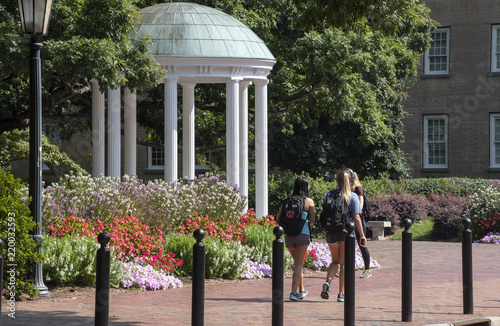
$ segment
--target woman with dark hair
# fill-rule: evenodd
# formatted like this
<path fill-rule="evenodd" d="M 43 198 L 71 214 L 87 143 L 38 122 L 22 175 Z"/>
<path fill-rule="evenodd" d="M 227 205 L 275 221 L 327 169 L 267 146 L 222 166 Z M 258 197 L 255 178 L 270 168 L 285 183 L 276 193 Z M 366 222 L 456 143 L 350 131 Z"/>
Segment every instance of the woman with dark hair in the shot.
<path fill-rule="evenodd" d="M 309 243 L 310 233 L 310 227 L 314 224 L 315 220 L 314 201 L 309 196 L 309 183 L 307 178 L 303 177 L 298 177 L 295 181 L 292 195 L 297 195 L 303 198 L 304 206 L 300 216 L 305 222 L 301 232 L 297 235 L 287 235 L 285 232 L 285 244 L 292 256 L 294 263 L 291 290 L 289 299 L 293 301 L 302 301 L 303 299 L 308 293 L 303 284 L 303 264 Z M 276 216 L 276 220 L 279 221 L 282 216 L 283 205 Z"/>

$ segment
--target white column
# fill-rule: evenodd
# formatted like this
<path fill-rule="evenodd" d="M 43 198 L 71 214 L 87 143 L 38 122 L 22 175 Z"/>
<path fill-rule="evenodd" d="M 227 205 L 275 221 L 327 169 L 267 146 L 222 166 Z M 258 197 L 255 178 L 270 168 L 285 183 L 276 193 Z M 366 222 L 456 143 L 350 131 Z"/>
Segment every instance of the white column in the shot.
<path fill-rule="evenodd" d="M 268 154 L 267 109 L 267 80 L 259 80 L 255 82 L 255 162 L 256 204 L 256 217 L 259 218 L 268 215 Z"/>
<path fill-rule="evenodd" d="M 124 174 L 131 175 L 135 175 L 137 168 L 137 132 L 136 93 L 131 91 L 129 88 L 125 88 L 124 91 Z"/>
<path fill-rule="evenodd" d="M 164 176 L 166 182 L 172 182 L 177 180 L 178 168 L 178 138 L 177 115 L 177 79 L 166 79 L 165 82 L 165 136 L 164 134 L 165 142 L 165 167 Z"/>
<path fill-rule="evenodd" d="M 240 120 L 239 129 L 240 135 L 239 158 L 240 162 L 239 167 L 240 183 L 239 181 L 240 191 L 241 195 L 246 197 L 247 201 L 244 211 L 248 210 L 248 142 L 248 87 L 251 82 L 249 81 L 242 81 L 240 84 L 239 95 L 240 99 Z"/>
<path fill-rule="evenodd" d="M 232 80 L 226 84 L 226 163 L 227 183 L 235 186 L 239 185 L 239 131 L 238 133 L 239 125 L 239 80 Z"/>
<path fill-rule="evenodd" d="M 121 177 L 121 117 L 120 98 L 121 90 L 119 86 L 117 89 L 108 89 L 108 175 L 112 177 Z"/>
<path fill-rule="evenodd" d="M 183 163 L 183 177 L 187 177 L 191 181 L 195 178 L 195 102 L 194 93 L 195 83 L 183 83 L 182 85 L 183 129 L 182 141 L 183 147 L 182 153 Z"/>
<path fill-rule="evenodd" d="M 92 94 L 92 177 L 96 178 L 101 175 L 105 175 L 105 94 L 100 91 L 98 82 L 95 78 L 91 80 Z"/>

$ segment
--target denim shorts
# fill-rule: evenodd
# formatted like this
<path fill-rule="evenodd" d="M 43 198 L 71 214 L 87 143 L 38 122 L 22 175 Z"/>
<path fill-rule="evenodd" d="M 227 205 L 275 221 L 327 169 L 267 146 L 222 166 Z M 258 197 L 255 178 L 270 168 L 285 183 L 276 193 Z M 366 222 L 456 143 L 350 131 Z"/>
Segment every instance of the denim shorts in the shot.
<path fill-rule="evenodd" d="M 344 242 L 346 235 L 347 237 L 347 232 L 342 230 L 343 231 L 327 232 L 325 237 L 328 244 L 333 244 L 339 242 Z"/>
<path fill-rule="evenodd" d="M 285 244 L 287 248 L 294 248 L 297 246 L 302 246 L 310 244 L 309 239 L 309 235 L 307 234 L 301 233 L 301 234 L 294 236 L 285 235 Z"/>

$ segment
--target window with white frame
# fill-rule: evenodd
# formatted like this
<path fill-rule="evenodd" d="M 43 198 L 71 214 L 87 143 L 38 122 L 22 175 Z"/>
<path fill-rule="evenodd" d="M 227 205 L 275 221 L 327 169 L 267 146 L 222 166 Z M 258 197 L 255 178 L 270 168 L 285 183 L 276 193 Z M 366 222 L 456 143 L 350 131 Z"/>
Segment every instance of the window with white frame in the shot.
<path fill-rule="evenodd" d="M 448 138 L 448 116 L 444 115 L 430 115 L 424 116 L 423 147 L 423 168 L 447 168 L 448 166 L 447 154 Z"/>
<path fill-rule="evenodd" d="M 490 117 L 490 167 L 495 168 L 500 168 L 500 113 L 496 114 L 491 114 Z"/>
<path fill-rule="evenodd" d="M 493 25 L 492 28 L 492 42 L 491 47 L 492 51 L 491 56 L 491 72 L 500 72 L 500 35 L 499 31 L 500 29 L 500 25 Z"/>
<path fill-rule="evenodd" d="M 432 39 L 431 46 L 429 50 L 425 52 L 424 61 L 424 73 L 428 75 L 436 75 L 449 74 L 449 52 L 450 28 L 440 28 L 435 31 L 432 35 Z"/>
<path fill-rule="evenodd" d="M 159 148 L 153 147 L 148 147 L 148 168 L 151 169 L 164 169 L 165 159 L 165 154 L 164 150 Z"/>

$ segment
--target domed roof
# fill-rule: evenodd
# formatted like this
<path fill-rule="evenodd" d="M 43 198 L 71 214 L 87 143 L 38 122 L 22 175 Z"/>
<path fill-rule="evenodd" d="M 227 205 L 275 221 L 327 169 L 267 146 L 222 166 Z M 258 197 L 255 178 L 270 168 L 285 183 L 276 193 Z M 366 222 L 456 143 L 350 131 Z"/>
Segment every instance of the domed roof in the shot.
<path fill-rule="evenodd" d="M 140 13 L 142 18 L 133 40 L 144 38 L 148 35 L 152 37 L 153 42 L 150 47 L 150 54 L 155 57 L 176 57 L 235 58 L 275 60 L 273 56 L 264 43 L 252 30 L 236 19 L 222 12 L 212 8 L 196 4 L 183 2 L 185 3 L 165 3 L 141 9 Z"/>

